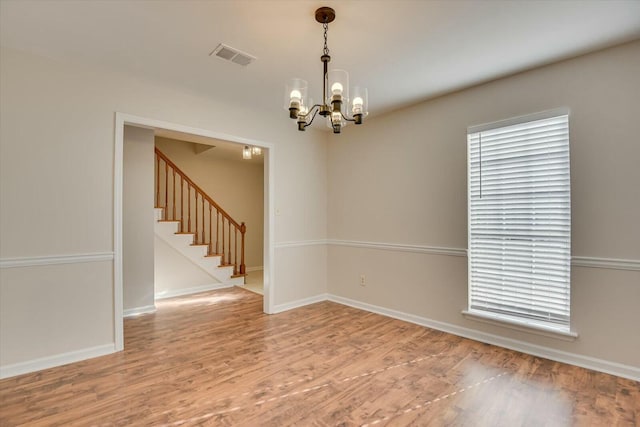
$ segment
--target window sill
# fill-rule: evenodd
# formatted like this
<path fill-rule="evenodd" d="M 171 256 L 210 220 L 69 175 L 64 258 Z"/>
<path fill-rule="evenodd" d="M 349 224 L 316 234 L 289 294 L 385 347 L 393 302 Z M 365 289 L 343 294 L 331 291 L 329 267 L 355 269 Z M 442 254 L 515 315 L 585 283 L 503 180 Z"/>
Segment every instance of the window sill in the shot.
<path fill-rule="evenodd" d="M 534 323 L 530 323 L 496 315 L 496 316 L 475 311 L 462 310 L 463 317 L 476 321 L 504 327 L 515 330 L 558 339 L 566 341 L 575 341 L 578 337 L 578 333 L 571 331 L 566 331 Z"/>

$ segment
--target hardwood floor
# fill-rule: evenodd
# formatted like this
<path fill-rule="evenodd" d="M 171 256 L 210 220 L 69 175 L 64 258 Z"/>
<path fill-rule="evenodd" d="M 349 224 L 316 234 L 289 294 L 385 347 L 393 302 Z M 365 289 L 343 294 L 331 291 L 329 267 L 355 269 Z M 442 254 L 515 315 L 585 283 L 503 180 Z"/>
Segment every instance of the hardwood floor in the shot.
<path fill-rule="evenodd" d="M 257 426 L 580 426 L 636 426 L 640 424 L 640 383 L 499 348 L 329 302 L 320 303 L 272 316 L 262 314 L 262 297 L 251 292 L 236 288 L 159 301 L 157 313 L 125 320 L 125 351 L 119 353 L 0 381 L 0 425 L 62 426 L 75 425 L 121 426 L 130 425 L 174 426 L 185 425 Z"/>

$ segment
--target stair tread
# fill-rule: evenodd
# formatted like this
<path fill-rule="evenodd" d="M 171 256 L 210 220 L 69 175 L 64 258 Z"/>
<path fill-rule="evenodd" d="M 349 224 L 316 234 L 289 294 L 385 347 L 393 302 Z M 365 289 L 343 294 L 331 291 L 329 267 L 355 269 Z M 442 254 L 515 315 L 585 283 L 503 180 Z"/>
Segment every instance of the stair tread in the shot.
<path fill-rule="evenodd" d="M 210 245 L 206 244 L 192 243 L 194 244 L 190 244 L 190 246 L 208 246 Z"/>
<path fill-rule="evenodd" d="M 245 274 L 235 274 L 231 275 L 231 278 L 243 277 L 247 276 L 246 272 Z"/>
<path fill-rule="evenodd" d="M 191 232 L 177 232 L 173 234 L 182 235 L 195 235 L 195 233 Z"/>
<path fill-rule="evenodd" d="M 220 257 L 224 255 L 222 254 L 209 254 L 205 255 L 205 257 Z"/>
<path fill-rule="evenodd" d="M 177 220 L 172 220 L 160 219 L 156 221 L 161 222 L 171 222 L 178 223 L 181 221 Z"/>

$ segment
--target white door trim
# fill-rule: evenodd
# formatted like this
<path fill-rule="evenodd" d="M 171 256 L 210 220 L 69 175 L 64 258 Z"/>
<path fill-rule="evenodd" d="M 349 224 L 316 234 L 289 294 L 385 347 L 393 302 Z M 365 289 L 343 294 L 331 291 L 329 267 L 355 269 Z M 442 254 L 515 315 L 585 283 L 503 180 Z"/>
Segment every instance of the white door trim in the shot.
<path fill-rule="evenodd" d="M 275 146 L 271 143 L 246 138 L 178 124 L 116 112 L 115 117 L 114 181 L 114 329 L 115 350 L 119 351 L 124 348 L 123 325 L 123 289 L 122 234 L 123 166 L 124 125 L 128 125 L 152 129 L 163 129 L 234 142 L 245 145 L 259 146 L 265 150 L 264 163 L 264 279 L 264 294 L 263 311 L 268 314 L 274 313 L 274 271 L 273 267 L 274 253 L 274 216 L 272 211 L 274 206 L 275 160 Z"/>

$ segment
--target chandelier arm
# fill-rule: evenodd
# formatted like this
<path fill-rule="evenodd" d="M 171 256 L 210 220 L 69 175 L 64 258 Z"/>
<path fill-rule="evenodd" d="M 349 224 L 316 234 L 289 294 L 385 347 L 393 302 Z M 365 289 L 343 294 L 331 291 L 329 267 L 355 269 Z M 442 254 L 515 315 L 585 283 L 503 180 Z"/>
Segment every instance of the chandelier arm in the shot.
<path fill-rule="evenodd" d="M 304 128 L 305 128 L 311 125 L 313 122 L 319 110 L 316 108 L 315 108 L 317 105 L 313 108 L 314 112 L 312 116 L 310 121 L 307 123 L 305 122 Z M 306 120 L 306 115 L 305 118 Z"/>
<path fill-rule="evenodd" d="M 342 117 L 345 121 L 353 122 L 357 122 L 356 121 L 355 119 L 350 119 L 343 114 L 341 110 L 340 113 Z"/>
<path fill-rule="evenodd" d="M 299 115 L 299 117 L 301 117 L 306 120 L 307 117 L 313 113 L 314 118 L 318 111 L 321 106 L 321 104 L 314 104 L 305 115 Z"/>

